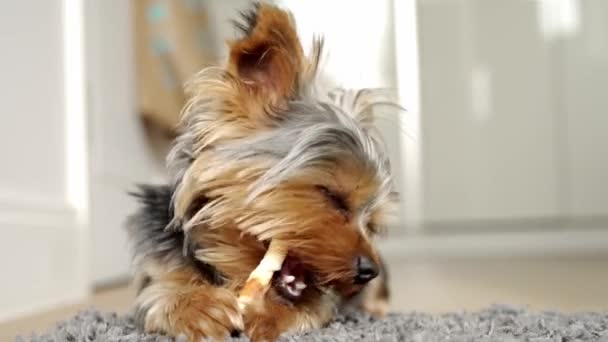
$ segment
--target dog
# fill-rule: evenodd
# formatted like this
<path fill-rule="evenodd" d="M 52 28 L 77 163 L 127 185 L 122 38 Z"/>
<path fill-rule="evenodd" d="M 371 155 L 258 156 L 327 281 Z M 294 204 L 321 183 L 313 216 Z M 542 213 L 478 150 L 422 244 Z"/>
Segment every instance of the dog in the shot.
<path fill-rule="evenodd" d="M 272 341 L 284 333 L 323 327 L 343 307 L 355 305 L 380 315 L 386 312 L 388 296 L 387 276 L 373 239 L 386 226 L 397 199 L 385 146 L 374 124 L 374 114 L 377 107 L 388 103 L 384 91 L 368 90 L 325 89 L 319 78 L 323 41 L 315 37 L 311 53 L 305 54 L 296 32 L 294 21 L 289 13 L 270 4 L 257 3 L 234 24 L 242 35 L 229 43 L 229 55 L 226 67 L 210 67 L 197 74 L 187 87 L 191 97 L 182 114 L 179 136 L 167 158 L 170 181 L 165 185 L 141 185 L 134 194 L 141 203 L 140 209 L 129 219 L 128 229 L 134 252 L 134 261 L 138 292 L 136 299 L 136 318 L 146 331 L 186 337 L 190 340 L 219 339 L 244 333 L 254 341 Z M 290 249 L 280 271 L 274 273 L 270 288 L 262 300 L 242 311 L 237 304 L 237 294 L 264 255 L 270 240 L 275 238 L 285 241 Z"/>

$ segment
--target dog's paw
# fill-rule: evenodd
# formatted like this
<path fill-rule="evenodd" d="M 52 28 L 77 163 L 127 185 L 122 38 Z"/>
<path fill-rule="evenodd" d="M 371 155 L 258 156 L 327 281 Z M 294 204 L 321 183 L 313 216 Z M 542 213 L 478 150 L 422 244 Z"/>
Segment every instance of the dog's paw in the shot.
<path fill-rule="evenodd" d="M 252 342 L 266 342 L 275 341 L 289 327 L 294 315 L 287 307 L 266 298 L 263 302 L 248 306 L 243 314 L 244 316 L 245 332 Z"/>
<path fill-rule="evenodd" d="M 145 326 L 147 331 L 160 331 L 175 337 L 182 336 L 189 341 L 200 341 L 205 339 L 222 340 L 228 336 L 235 335 L 244 329 L 243 319 L 238 306 L 236 296 L 227 289 L 204 286 L 165 294 L 166 298 L 157 301 L 147 310 Z"/>
<path fill-rule="evenodd" d="M 203 292 L 191 293 L 190 296 L 183 298 L 184 303 L 174 312 L 177 318 L 174 322 L 181 332 L 187 336 L 189 341 L 198 341 L 204 338 L 211 338 L 219 340 L 231 335 L 238 331 L 242 331 L 244 327 L 242 317 L 239 310 L 236 298 L 232 292 L 226 289 L 219 288 L 207 289 Z"/>
<path fill-rule="evenodd" d="M 250 338 L 252 342 L 271 342 L 277 340 L 280 335 L 284 332 L 280 327 L 278 321 L 282 319 L 281 317 L 272 317 L 274 316 L 262 315 L 264 316 L 259 316 L 252 320 L 246 323 L 246 335 Z"/>

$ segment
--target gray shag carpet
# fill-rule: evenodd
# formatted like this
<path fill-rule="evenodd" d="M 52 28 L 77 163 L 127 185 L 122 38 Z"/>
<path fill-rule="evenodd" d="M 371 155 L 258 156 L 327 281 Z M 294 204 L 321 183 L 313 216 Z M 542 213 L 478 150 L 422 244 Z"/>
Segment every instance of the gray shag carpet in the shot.
<path fill-rule="evenodd" d="M 432 315 L 415 312 L 389 315 L 383 319 L 375 319 L 362 313 L 352 313 L 338 318 L 325 328 L 307 333 L 284 336 L 280 341 L 409 341 L 418 342 L 451 341 L 502 341 L 559 342 L 592 341 L 608 342 L 608 313 L 583 313 L 567 314 L 552 312 L 532 312 L 522 308 L 503 306 L 494 306 L 479 312 Z M 121 341 L 169 342 L 174 340 L 164 336 L 145 334 L 138 330 L 131 316 L 121 316 L 110 313 L 101 313 L 92 309 L 82 312 L 65 322 L 61 322 L 51 331 L 42 335 L 33 335 L 29 338 L 19 337 L 17 341 Z M 248 341 L 244 337 L 230 341 Z"/>

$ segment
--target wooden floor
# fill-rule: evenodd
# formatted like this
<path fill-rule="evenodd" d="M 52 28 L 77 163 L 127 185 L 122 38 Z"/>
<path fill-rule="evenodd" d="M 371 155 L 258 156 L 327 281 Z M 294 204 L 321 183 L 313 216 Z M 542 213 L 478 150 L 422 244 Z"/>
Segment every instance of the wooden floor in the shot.
<path fill-rule="evenodd" d="M 450 260 L 429 260 L 425 261 L 389 260 L 389 265 L 391 269 L 392 305 L 394 311 L 406 311 L 413 310 L 437 313 L 450 311 L 474 310 L 496 303 L 504 303 L 528 306 L 534 309 L 552 309 L 565 311 L 598 310 L 608 311 L 608 258 L 585 259 L 513 260 Z M 79 310 L 92 306 L 104 311 L 128 312 L 133 299 L 134 291 L 126 286 L 97 293 L 85 302 L 9 322 L 0 323 L 0 341 L 12 340 L 17 334 L 28 335 L 33 331 L 40 332 L 45 331 L 54 325 L 56 321 L 70 317 Z"/>

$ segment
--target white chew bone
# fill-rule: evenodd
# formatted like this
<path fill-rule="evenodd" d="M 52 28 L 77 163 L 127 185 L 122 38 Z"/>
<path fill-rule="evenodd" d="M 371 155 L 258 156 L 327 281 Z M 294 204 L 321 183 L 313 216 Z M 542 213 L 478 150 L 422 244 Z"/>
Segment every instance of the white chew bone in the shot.
<path fill-rule="evenodd" d="M 240 310 L 244 310 L 248 304 L 252 302 L 255 298 L 259 298 L 264 295 L 268 288 L 274 272 L 279 271 L 287 254 L 287 247 L 280 241 L 274 239 L 271 240 L 268 248 L 263 258 L 255 269 L 253 270 L 244 286 L 239 294 L 238 302 Z"/>

